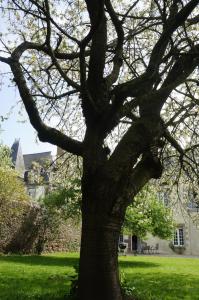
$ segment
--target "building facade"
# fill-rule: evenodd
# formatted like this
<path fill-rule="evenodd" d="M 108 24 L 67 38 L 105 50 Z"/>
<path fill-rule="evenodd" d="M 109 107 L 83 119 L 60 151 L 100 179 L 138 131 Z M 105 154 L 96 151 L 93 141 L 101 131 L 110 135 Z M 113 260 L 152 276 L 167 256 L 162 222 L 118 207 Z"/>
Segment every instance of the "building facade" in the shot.
<path fill-rule="evenodd" d="M 164 240 L 154 236 L 150 234 L 143 240 L 136 236 L 121 235 L 120 242 L 126 244 L 127 252 L 135 253 L 148 254 L 176 255 L 188 255 L 199 256 L 199 205 L 198 196 L 196 192 L 191 193 L 185 185 L 181 183 L 180 190 L 181 191 L 177 191 L 177 187 L 174 187 L 171 193 L 169 194 L 162 191 L 159 196 L 161 202 L 162 200 L 166 206 L 170 206 L 172 210 L 175 227 L 173 237 L 171 240 Z"/>
<path fill-rule="evenodd" d="M 172 240 L 163 240 L 150 234 L 143 240 L 134 235 L 121 235 L 120 237 L 119 244 L 124 244 L 126 247 L 126 251 L 132 253 L 152 254 L 173 255 L 181 254 L 186 255 L 199 255 L 199 202 L 197 193 L 189 190 L 185 184 L 181 184 L 180 189 L 174 186 L 173 190 L 169 193 L 167 188 L 163 187 L 161 191 L 158 194 L 159 200 L 163 201 L 164 205 L 169 206 L 172 208 L 175 225 L 174 235 Z M 30 154 L 23 154 L 21 149 L 20 140 L 15 140 L 11 149 L 12 161 L 15 169 L 19 172 L 20 176 L 24 181 L 26 185 L 28 194 L 30 195 L 32 199 L 36 200 L 45 195 L 49 191 L 50 174 L 47 170 L 46 163 L 52 163 L 53 160 L 51 152 L 46 152 Z M 58 148 L 58 157 L 63 155 L 63 150 Z M 34 179 L 31 178 L 32 172 L 35 170 Z M 35 180 L 35 176 L 39 178 L 39 180 Z"/>
<path fill-rule="evenodd" d="M 53 159 L 50 151 L 46 152 L 37 153 L 29 154 L 23 154 L 19 139 L 16 139 L 13 144 L 11 148 L 11 155 L 13 166 L 18 173 L 20 177 L 24 182 L 27 189 L 27 192 L 33 200 L 37 200 L 42 197 L 48 192 L 49 188 L 50 177 L 50 173 L 48 170 L 48 166 L 52 163 Z"/>

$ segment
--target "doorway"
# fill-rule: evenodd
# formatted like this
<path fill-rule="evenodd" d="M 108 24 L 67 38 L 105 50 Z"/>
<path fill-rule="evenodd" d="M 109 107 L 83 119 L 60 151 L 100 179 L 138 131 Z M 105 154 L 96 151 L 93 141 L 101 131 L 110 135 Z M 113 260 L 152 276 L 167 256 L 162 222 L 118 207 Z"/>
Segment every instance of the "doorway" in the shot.
<path fill-rule="evenodd" d="M 136 235 L 133 235 L 132 238 L 132 247 L 131 247 L 133 252 L 136 251 L 137 251 L 138 243 L 138 239 Z"/>

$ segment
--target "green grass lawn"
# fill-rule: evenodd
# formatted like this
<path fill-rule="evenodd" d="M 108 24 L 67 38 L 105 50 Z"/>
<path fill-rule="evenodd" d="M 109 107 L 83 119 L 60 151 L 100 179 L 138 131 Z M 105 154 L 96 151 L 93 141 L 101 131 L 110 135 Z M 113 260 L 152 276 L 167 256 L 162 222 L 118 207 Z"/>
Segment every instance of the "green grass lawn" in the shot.
<path fill-rule="evenodd" d="M 67 276 L 74 272 L 73 267 L 78 261 L 78 254 L 63 254 L 52 254 L 40 256 L 0 256 L 0 300 L 23 300 L 27 299 L 36 300 L 64 300 L 69 288 L 70 282 Z M 134 289 L 135 294 L 142 300 L 173 300 L 180 299 L 199 300 L 199 259 L 185 258 L 175 258 L 140 256 L 128 256 L 126 257 L 120 257 L 120 268 L 125 274 L 130 284 Z"/>
<path fill-rule="evenodd" d="M 78 262 L 78 254 L 48 254 L 50 255 L 34 256 L 0 256 L 0 300 L 23 300 L 27 299 L 36 300 L 63 300 L 65 295 L 69 290 L 70 282 L 66 276 L 73 274 L 74 272 L 73 266 Z"/>
<path fill-rule="evenodd" d="M 190 300 L 199 300 L 199 259 L 195 258 L 165 257 L 160 257 L 139 256 L 135 257 L 129 257 L 121 258 L 121 267 L 124 271 L 128 280 L 135 289 L 135 293 L 139 299 L 146 300 L 179 300 L 183 299 Z"/>

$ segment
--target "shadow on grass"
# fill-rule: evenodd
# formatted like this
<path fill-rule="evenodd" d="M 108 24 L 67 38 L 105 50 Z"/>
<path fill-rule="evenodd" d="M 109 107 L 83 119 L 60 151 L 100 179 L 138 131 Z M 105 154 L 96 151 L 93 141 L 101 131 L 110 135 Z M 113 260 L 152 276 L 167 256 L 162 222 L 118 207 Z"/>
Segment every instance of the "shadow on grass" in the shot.
<path fill-rule="evenodd" d="M 22 264 L 32 265 L 45 266 L 62 266 L 62 267 L 66 266 L 71 267 L 78 264 L 80 258 L 76 257 L 56 256 L 34 256 L 10 255 L 7 256 L 0 256 L 0 263 L 2 262 Z"/>
<path fill-rule="evenodd" d="M 134 261 L 125 261 L 121 260 L 120 262 L 119 260 L 119 265 L 123 268 L 153 268 L 161 266 L 157 263 L 148 262 Z"/>
<path fill-rule="evenodd" d="M 27 256 L 12 255 L 8 256 L 0 256 L 0 299 L 5 300 L 27 300 L 25 299 L 34 300 L 66 300 L 66 295 L 69 291 L 70 284 L 70 280 L 69 276 L 74 273 L 72 267 L 78 263 L 78 257 L 72 256 L 64 257 L 66 256 Z"/>
<path fill-rule="evenodd" d="M 48 266 L 66 266 L 71 267 L 78 264 L 79 260 L 79 257 L 58 256 L 50 256 L 46 255 L 42 256 L 37 256 L 29 255 L 31 256 L 13 255 L 10 255 L 6 256 L 0 256 L 0 263 L 3 262 L 23 264 L 31 265 Z M 160 265 L 158 263 L 148 262 L 134 261 L 130 261 L 120 260 L 119 265 L 123 268 L 152 268 L 157 267 Z"/>
<path fill-rule="evenodd" d="M 67 300 L 66 294 L 69 290 L 70 282 L 66 277 L 71 273 L 71 269 L 67 269 L 77 264 L 79 259 L 78 255 L 64 256 L 59 255 L 55 256 L 48 255 L 40 256 L 26 256 L 13 255 L 9 256 L 0 256 L 0 263 L 3 267 L 0 273 L 0 299 L 5 300 Z M 140 300 L 199 300 L 199 274 L 186 274 L 186 270 L 178 274 L 177 271 L 167 270 L 166 274 L 163 270 L 159 271 L 159 264 L 154 262 L 130 261 L 122 258 L 120 261 L 120 266 L 126 274 L 126 278 L 133 289 L 136 297 Z M 26 266 L 38 266 L 38 268 L 26 268 Z M 5 262 L 5 268 L 3 264 Z"/>

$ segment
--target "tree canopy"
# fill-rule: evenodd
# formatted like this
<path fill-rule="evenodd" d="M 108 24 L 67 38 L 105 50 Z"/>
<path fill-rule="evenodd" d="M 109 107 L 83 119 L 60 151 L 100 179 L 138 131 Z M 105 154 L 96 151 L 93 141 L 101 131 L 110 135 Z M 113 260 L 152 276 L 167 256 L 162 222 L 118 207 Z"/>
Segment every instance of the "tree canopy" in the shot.
<path fill-rule="evenodd" d="M 136 0 L 132 2 L 125 0 L 81 0 L 77 1 L 63 0 L 1 0 L 2 15 L 9 24 L 8 34 L 1 37 L 0 62 L 7 64 L 10 69 L 12 82 L 17 88 L 32 125 L 38 133 L 39 140 L 49 142 L 75 155 L 82 156 L 83 160 L 82 191 L 82 236 L 80 262 L 79 289 L 79 299 L 87 299 L 122 300 L 117 269 L 117 249 L 118 235 L 122 225 L 127 206 L 150 179 L 160 177 L 169 164 L 173 165 L 173 173 L 177 170 L 181 171 L 196 184 L 198 184 L 198 151 L 199 147 L 198 134 L 198 89 L 199 39 L 198 30 L 199 0 L 150 0 Z"/>
<path fill-rule="evenodd" d="M 118 159 L 122 146 L 116 147 L 115 141 L 106 138 L 115 130 L 125 132 L 131 132 L 141 117 L 146 119 L 149 114 L 153 113 L 154 119 L 159 116 L 163 133 L 162 137 L 165 141 L 165 150 L 171 146 L 188 170 L 196 171 L 191 167 L 198 144 L 198 135 L 196 131 L 198 119 L 198 78 L 197 74 L 198 58 L 198 1 L 135 1 L 131 4 L 127 1 L 93 1 L 16 1 L 1 1 L 1 7 L 4 15 L 10 22 L 10 31 L 11 37 L 2 37 L 1 42 L 2 61 L 10 65 L 14 76 L 13 81 L 19 88 L 20 95 L 23 100 L 31 122 L 33 126 L 37 131 L 40 139 L 60 146 L 67 151 L 79 155 L 83 155 L 83 137 L 85 130 L 84 123 L 91 124 L 97 120 L 102 124 L 100 129 L 102 138 L 111 149 L 115 148 L 111 161 Z M 131 161 L 132 153 L 128 155 L 126 150 L 125 161 L 118 161 L 117 172 L 122 169 L 127 160 Z M 148 127 L 153 126 L 153 121 L 149 121 Z M 55 124 L 52 129 L 49 125 Z M 140 155 L 144 150 L 139 150 Z M 50 118 L 53 122 L 49 123 Z"/>

